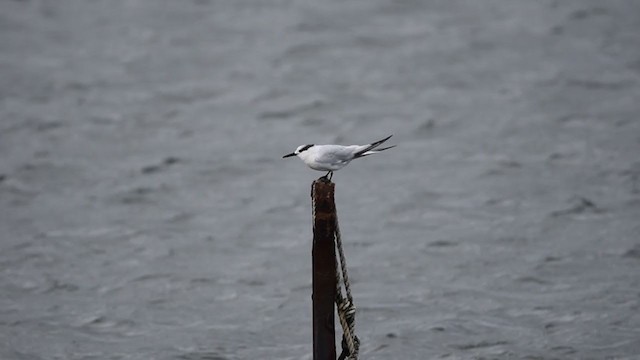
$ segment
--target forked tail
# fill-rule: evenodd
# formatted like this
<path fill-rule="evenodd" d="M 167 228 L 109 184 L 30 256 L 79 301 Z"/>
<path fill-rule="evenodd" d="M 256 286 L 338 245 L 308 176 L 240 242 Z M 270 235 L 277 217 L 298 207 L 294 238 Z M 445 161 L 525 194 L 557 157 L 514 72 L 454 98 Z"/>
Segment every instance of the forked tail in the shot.
<path fill-rule="evenodd" d="M 365 145 L 365 148 L 359 151 L 354 154 L 354 159 L 357 158 L 377 153 L 391 148 L 395 147 L 395 145 L 384 148 L 373 150 L 373 149 L 377 147 L 393 136 L 391 135 L 381 140 L 374 142 L 369 145 Z"/>

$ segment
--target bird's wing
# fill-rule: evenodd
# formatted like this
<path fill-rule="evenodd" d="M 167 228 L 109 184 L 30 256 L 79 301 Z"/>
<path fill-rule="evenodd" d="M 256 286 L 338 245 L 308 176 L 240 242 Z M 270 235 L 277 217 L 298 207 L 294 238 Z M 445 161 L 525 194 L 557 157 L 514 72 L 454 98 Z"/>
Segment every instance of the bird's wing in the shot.
<path fill-rule="evenodd" d="M 316 156 L 315 157 L 315 161 L 319 163 L 330 164 L 341 164 L 349 161 L 353 159 L 353 155 L 354 151 L 353 148 L 337 145 L 323 145 L 320 147 L 318 147 Z"/>

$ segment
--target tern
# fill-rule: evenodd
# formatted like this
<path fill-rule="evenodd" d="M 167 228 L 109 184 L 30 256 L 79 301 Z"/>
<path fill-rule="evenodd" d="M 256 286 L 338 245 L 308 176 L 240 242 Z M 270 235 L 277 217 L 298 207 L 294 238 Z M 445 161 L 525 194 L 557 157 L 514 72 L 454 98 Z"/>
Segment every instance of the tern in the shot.
<path fill-rule="evenodd" d="M 295 156 L 299 157 L 307 166 L 314 170 L 321 171 L 327 171 L 326 175 L 322 177 L 330 181 L 334 172 L 349 164 L 352 160 L 377 153 L 395 147 L 395 145 L 373 150 L 393 136 L 391 135 L 383 139 L 364 145 L 351 145 L 347 146 L 330 144 L 324 145 L 307 144 L 298 146 L 294 152 L 283 156 L 285 158 Z"/>

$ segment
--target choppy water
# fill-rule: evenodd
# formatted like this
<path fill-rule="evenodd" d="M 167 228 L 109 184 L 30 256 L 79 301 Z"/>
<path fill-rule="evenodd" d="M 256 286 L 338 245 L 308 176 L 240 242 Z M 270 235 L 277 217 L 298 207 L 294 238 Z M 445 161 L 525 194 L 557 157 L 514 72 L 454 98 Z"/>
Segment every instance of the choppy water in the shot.
<path fill-rule="evenodd" d="M 298 161 L 279 158 L 302 143 L 362 143 L 392 134 L 398 147 L 379 156 L 364 159 L 335 174 L 336 197 L 356 301 L 363 359 L 640 359 L 640 16 L 639 1 L 464 1 L 360 0 L 336 1 L 3 0 L 0 9 L 0 359 L 311 359 L 310 214 L 309 186 L 317 174 Z"/>

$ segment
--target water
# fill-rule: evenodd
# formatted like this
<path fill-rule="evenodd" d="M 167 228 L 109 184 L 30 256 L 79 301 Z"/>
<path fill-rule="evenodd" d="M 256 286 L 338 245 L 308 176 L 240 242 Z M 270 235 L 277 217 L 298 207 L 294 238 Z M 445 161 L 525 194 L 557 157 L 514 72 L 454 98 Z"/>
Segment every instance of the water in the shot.
<path fill-rule="evenodd" d="M 640 4 L 635 1 L 412 1 L 370 0 L 332 1 L 242 1 L 4 0 L 0 10 L 0 359 L 311 359 L 310 183 L 321 174 L 282 156 L 303 143 L 362 143 L 393 134 L 394 150 L 356 162 L 335 174 L 337 204 L 358 313 L 357 330 L 365 359 L 640 359 L 640 180 L 638 100 L 640 96 Z"/>

